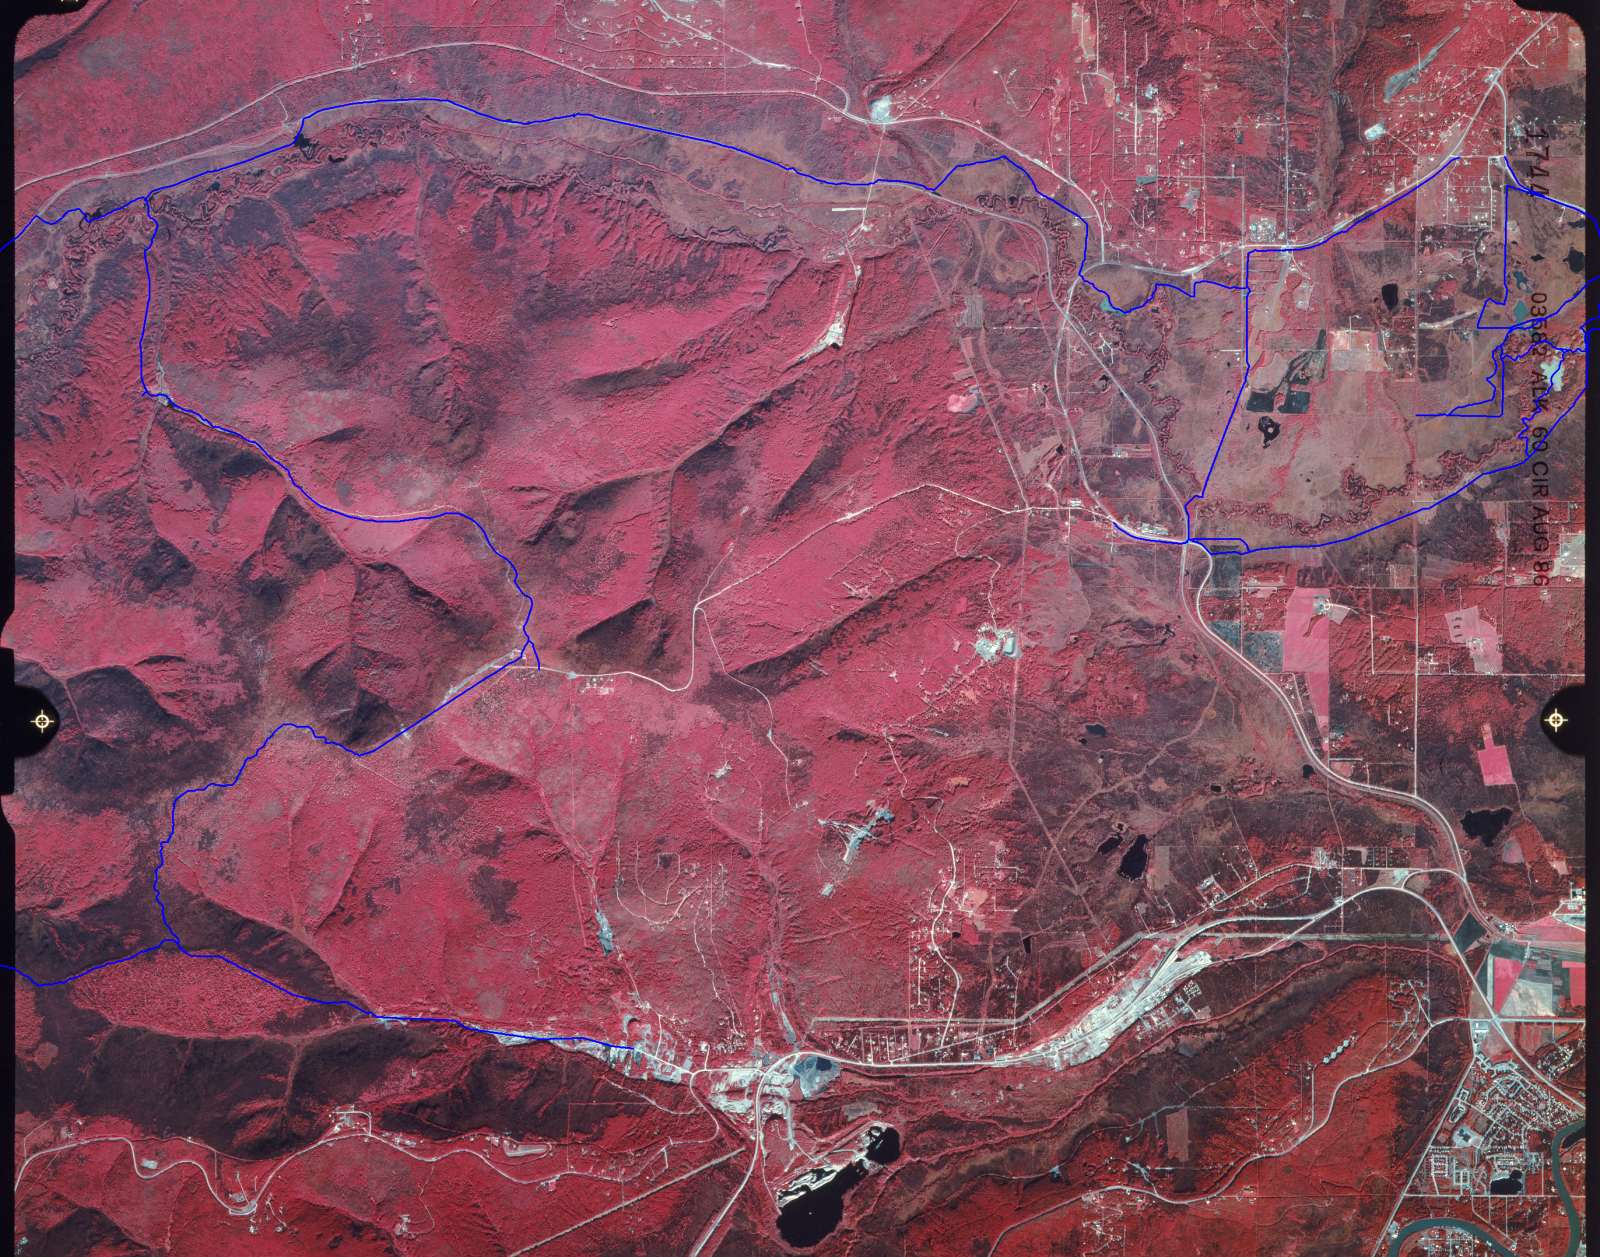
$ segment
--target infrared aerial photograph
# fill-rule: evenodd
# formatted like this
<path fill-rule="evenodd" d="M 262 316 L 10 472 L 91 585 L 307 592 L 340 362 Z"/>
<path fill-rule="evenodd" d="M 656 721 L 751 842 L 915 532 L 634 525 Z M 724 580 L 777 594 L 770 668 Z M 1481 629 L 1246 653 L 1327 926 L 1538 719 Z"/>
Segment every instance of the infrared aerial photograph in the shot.
<path fill-rule="evenodd" d="M 12 1255 L 28 1257 L 1583 1257 L 1587 1239 L 1586 762 L 1586 385 L 1597 315 L 1589 147 L 1596 32 L 1583 12 L 1493 0 L 31 0 L 13 12 L 8 257 L 13 327 L 5 799 L 12 924 L 3 963 L 13 1044 Z"/>

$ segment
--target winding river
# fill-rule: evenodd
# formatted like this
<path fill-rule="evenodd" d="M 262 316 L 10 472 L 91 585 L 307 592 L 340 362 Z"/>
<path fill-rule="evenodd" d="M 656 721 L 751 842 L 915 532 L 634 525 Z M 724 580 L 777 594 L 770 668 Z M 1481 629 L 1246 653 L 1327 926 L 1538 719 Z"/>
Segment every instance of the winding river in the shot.
<path fill-rule="evenodd" d="M 1584 1130 L 1584 1120 L 1580 1119 L 1556 1131 L 1550 1149 L 1551 1174 L 1568 1221 L 1569 1235 L 1564 1257 L 1575 1257 L 1579 1250 L 1582 1231 L 1582 1224 L 1570 1192 L 1563 1178 L 1560 1162 L 1560 1151 L 1570 1138 Z M 1401 1228 L 1388 1247 L 1386 1257 L 1398 1257 L 1407 1239 L 1420 1232 L 1436 1228 L 1462 1230 L 1488 1245 L 1498 1257 L 1519 1257 L 1516 1253 L 1499 1242 L 1473 1222 L 1455 1218 L 1438 1217 L 1418 1219 Z"/>

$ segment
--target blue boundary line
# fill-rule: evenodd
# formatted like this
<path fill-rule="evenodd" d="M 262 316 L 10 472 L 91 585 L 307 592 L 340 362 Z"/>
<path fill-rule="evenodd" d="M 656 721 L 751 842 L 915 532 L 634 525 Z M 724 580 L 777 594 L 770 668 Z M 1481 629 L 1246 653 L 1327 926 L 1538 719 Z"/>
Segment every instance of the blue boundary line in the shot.
<path fill-rule="evenodd" d="M 934 194 L 961 171 L 1000 163 L 1020 173 L 1038 197 L 1073 217 L 1085 231 L 1076 277 L 1101 297 L 1104 310 L 1123 316 L 1142 310 L 1165 288 L 1194 299 L 1203 285 L 1244 295 L 1243 375 L 1199 492 L 1183 503 L 1186 537 L 1174 540 L 1133 532 L 1112 521 L 1114 529 L 1133 540 L 1171 546 L 1197 545 L 1212 555 L 1317 549 L 1351 540 L 1434 509 L 1489 476 L 1521 466 L 1544 448 L 1549 435 L 1585 395 L 1587 378 L 1563 411 L 1535 441 L 1529 431 L 1553 385 L 1536 397 L 1532 413 L 1520 421 L 1524 458 L 1480 473 L 1436 501 L 1342 538 L 1313 543 L 1250 546 L 1240 538 L 1200 537 L 1193 533 L 1192 506 L 1205 496 L 1253 368 L 1249 360 L 1250 266 L 1257 253 L 1298 253 L 1323 246 L 1422 189 L 1460 160 L 1452 157 L 1423 180 L 1313 243 L 1247 249 L 1241 285 L 1199 278 L 1189 287 L 1158 280 L 1139 303 L 1124 308 L 1086 275 L 1090 223 L 1075 209 L 1043 191 L 1026 168 L 1006 154 L 957 163 L 934 184 L 892 177 L 834 181 L 723 141 L 584 111 L 527 119 L 502 118 L 445 97 L 416 96 L 354 100 L 321 107 L 302 116 L 291 141 L 160 186 L 108 209 L 92 212 L 73 206 L 52 219 L 34 214 L 0 249 L 11 249 L 33 226 L 57 226 L 76 214 L 85 226 L 139 205 L 152 229 L 141 253 L 147 289 L 137 346 L 141 395 L 189 416 L 211 430 L 251 446 L 281 472 L 292 487 L 318 510 L 351 521 L 382 524 L 410 524 L 449 519 L 466 520 L 505 567 L 526 608 L 521 625 L 523 644 L 516 654 L 381 742 L 360 752 L 303 724 L 284 722 L 271 731 L 229 779 L 182 790 L 170 802 L 168 832 L 160 843 L 151 887 L 168 937 L 152 945 L 62 978 L 44 981 L 10 965 L 2 965 L 38 988 L 57 987 L 172 946 L 190 958 L 219 960 L 275 990 L 306 1003 L 347 1009 L 384 1022 L 445 1025 L 476 1033 L 533 1042 L 580 1042 L 630 1052 L 632 1047 L 582 1035 L 536 1035 L 493 1030 L 451 1017 L 381 1014 L 349 1000 L 325 1000 L 294 992 L 227 956 L 186 949 L 168 919 L 159 884 L 168 844 L 176 837 L 179 805 L 185 797 L 233 787 L 280 733 L 291 728 L 357 759 L 373 755 L 531 654 L 538 668 L 539 656 L 528 630 L 535 605 L 514 562 L 496 547 L 484 525 L 469 514 L 454 510 L 383 519 L 342 511 L 319 500 L 296 479 L 292 470 L 258 441 L 148 388 L 145 373 L 145 346 L 154 296 L 150 254 L 161 229 L 150 200 L 200 179 L 238 169 L 298 146 L 309 121 L 325 113 L 367 106 L 441 104 L 494 123 L 525 128 L 581 118 L 735 153 L 825 187 L 860 189 L 895 185 Z M 1505 158 L 1501 160 L 1510 180 L 1503 189 L 1503 297 L 1485 300 L 1477 315 L 1476 329 L 1506 333 L 1492 352 L 1491 397 L 1433 417 L 1503 417 L 1505 346 L 1514 333 L 1556 316 L 1587 289 L 1591 279 L 1547 315 L 1502 326 L 1482 322 L 1490 305 L 1503 307 L 1509 299 L 1509 200 L 1512 189 L 1580 214 L 1593 225 L 1589 212 L 1523 185 Z M 1569 355 L 1586 356 L 1592 325 L 1583 325 L 1585 349 L 1558 349 L 1560 370 Z M 1498 416 L 1461 416 L 1458 412 L 1498 400 Z M 1508 360 L 1518 362 L 1547 340 L 1537 336 L 1527 349 Z M 1237 542 L 1241 549 L 1213 550 L 1210 543 Z"/>

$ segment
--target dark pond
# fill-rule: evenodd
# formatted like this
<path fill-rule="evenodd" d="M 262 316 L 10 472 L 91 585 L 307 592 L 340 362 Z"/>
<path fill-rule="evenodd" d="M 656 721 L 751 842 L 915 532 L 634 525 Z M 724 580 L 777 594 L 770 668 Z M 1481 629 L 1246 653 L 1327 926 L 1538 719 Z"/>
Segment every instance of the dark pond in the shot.
<path fill-rule="evenodd" d="M 1490 1195 L 1519 1195 L 1523 1193 L 1523 1177 L 1521 1169 L 1514 1169 L 1504 1178 L 1492 1179 L 1489 1185 Z"/>
<path fill-rule="evenodd" d="M 1118 868 L 1118 876 L 1131 881 L 1139 880 L 1144 874 L 1148 861 L 1146 848 L 1148 840 L 1147 835 L 1137 835 L 1135 842 L 1124 854 Z"/>
<path fill-rule="evenodd" d="M 897 1131 L 891 1127 L 874 1127 L 869 1129 L 869 1137 L 866 1149 L 866 1155 L 868 1159 L 880 1165 L 886 1165 L 895 1161 L 900 1155 L 900 1139 Z"/>
<path fill-rule="evenodd" d="M 849 1191 L 866 1177 L 869 1171 L 868 1162 L 880 1165 L 890 1164 L 898 1158 L 901 1150 L 898 1132 L 890 1127 L 874 1125 L 868 1128 L 865 1156 L 852 1161 L 815 1183 L 783 1205 L 778 1216 L 778 1230 L 783 1239 L 794 1248 L 812 1248 L 834 1230 L 842 1220 L 845 1198 Z"/>
<path fill-rule="evenodd" d="M 807 1248 L 817 1244 L 837 1227 L 843 1216 L 844 1198 L 848 1191 L 868 1174 L 863 1160 L 847 1164 L 822 1182 L 810 1188 L 784 1205 L 778 1214 L 778 1230 L 783 1239 L 794 1248 Z"/>
<path fill-rule="evenodd" d="M 1512 815 L 1511 810 L 1507 808 L 1470 810 L 1461 817 L 1462 828 L 1468 836 L 1480 839 L 1486 844 L 1492 844 L 1502 831 Z"/>

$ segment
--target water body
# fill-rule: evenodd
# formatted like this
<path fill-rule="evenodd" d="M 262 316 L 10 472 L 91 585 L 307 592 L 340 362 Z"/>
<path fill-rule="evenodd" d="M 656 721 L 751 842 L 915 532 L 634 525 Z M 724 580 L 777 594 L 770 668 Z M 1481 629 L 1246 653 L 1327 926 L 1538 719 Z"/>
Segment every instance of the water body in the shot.
<path fill-rule="evenodd" d="M 1420 1232 L 1435 1229 L 1445 1229 L 1462 1231 L 1487 1244 L 1498 1257 L 1518 1257 L 1515 1252 L 1501 1244 L 1474 1223 L 1452 1218 L 1421 1219 L 1402 1227 L 1388 1249 L 1388 1257 L 1399 1257 L 1400 1251 L 1407 1239 Z"/>
<path fill-rule="evenodd" d="M 1137 835 L 1135 842 L 1124 854 L 1118 868 L 1118 876 L 1131 881 L 1136 881 L 1143 877 L 1148 861 L 1147 845 L 1148 841 L 1147 835 Z"/>
<path fill-rule="evenodd" d="M 1561 1150 L 1583 1132 L 1585 1123 L 1581 1119 L 1556 1132 L 1551 1144 L 1550 1161 L 1552 1175 L 1569 1227 L 1569 1238 L 1563 1257 L 1577 1257 L 1581 1242 L 1581 1222 L 1563 1177 L 1560 1161 Z M 1454 1218 L 1423 1218 L 1408 1224 L 1400 1229 L 1386 1251 L 1386 1257 L 1398 1257 L 1407 1239 L 1420 1232 L 1432 1229 L 1451 1229 L 1464 1232 L 1488 1245 L 1498 1257 L 1519 1257 L 1516 1253 L 1503 1245 L 1474 1223 Z"/>
<path fill-rule="evenodd" d="M 1381 297 L 1388 310 L 1393 311 L 1397 308 L 1399 299 L 1399 289 L 1396 283 L 1390 282 L 1383 285 L 1381 289 Z"/>
<path fill-rule="evenodd" d="M 1504 1178 L 1492 1179 L 1489 1185 L 1490 1194 L 1505 1196 L 1522 1194 L 1524 1189 L 1522 1170 L 1514 1169 Z"/>
<path fill-rule="evenodd" d="M 887 1165 L 897 1160 L 900 1154 L 900 1139 L 897 1131 L 891 1127 L 874 1127 L 869 1129 L 869 1137 L 865 1156 L 871 1161 L 880 1165 Z"/>
<path fill-rule="evenodd" d="M 1509 808 L 1470 810 L 1462 816 L 1461 821 L 1464 832 L 1469 836 L 1479 839 L 1487 845 L 1492 844 L 1502 831 L 1513 814 Z"/>
<path fill-rule="evenodd" d="M 795 1185 L 802 1189 L 782 1205 L 778 1217 L 778 1230 L 784 1240 L 794 1248 L 812 1248 L 837 1228 L 843 1217 L 844 1201 L 848 1192 L 869 1174 L 870 1165 L 888 1165 L 898 1158 L 901 1150 L 898 1132 L 891 1127 L 875 1125 L 868 1128 L 865 1155 L 838 1167 L 824 1167 L 805 1176 Z"/>
<path fill-rule="evenodd" d="M 838 1066 L 828 1058 L 816 1056 L 802 1057 L 791 1069 L 794 1078 L 799 1082 L 803 1097 L 809 1099 L 818 1094 L 839 1077 Z"/>
<path fill-rule="evenodd" d="M 783 1205 L 778 1214 L 778 1230 L 783 1239 L 794 1248 L 812 1248 L 836 1229 L 843 1217 L 844 1199 L 849 1190 L 867 1176 L 868 1171 L 863 1159 L 846 1164 L 812 1184 L 808 1184 L 801 1193 Z"/>
<path fill-rule="evenodd" d="M 1581 1244 L 1582 1223 L 1563 1175 L 1560 1162 L 1560 1153 L 1568 1145 L 1576 1142 L 1584 1136 L 1585 1120 L 1580 1119 L 1558 1131 L 1552 1143 L 1550 1158 L 1552 1174 L 1563 1209 L 1567 1216 L 1569 1228 L 1569 1241 L 1563 1257 L 1577 1257 Z"/>

